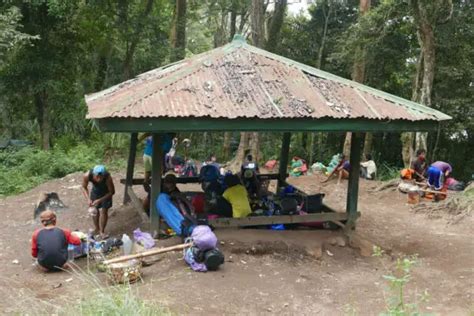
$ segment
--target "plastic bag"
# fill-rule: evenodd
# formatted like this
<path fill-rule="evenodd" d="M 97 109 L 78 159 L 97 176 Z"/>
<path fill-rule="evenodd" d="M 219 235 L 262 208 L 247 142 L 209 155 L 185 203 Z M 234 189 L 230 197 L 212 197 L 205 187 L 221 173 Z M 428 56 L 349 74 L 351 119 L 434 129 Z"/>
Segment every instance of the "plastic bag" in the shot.
<path fill-rule="evenodd" d="M 216 236 L 209 227 L 210 226 L 200 225 L 194 228 L 192 232 L 191 237 L 192 238 L 194 243 L 200 250 L 204 251 L 215 248 L 217 244 L 217 238 Z"/>
<path fill-rule="evenodd" d="M 91 207 L 88 208 L 88 214 L 90 217 L 94 217 L 97 216 L 98 211 L 96 207 L 91 206 Z"/>
<path fill-rule="evenodd" d="M 155 245 L 155 241 L 151 235 L 150 233 L 144 232 L 141 231 L 140 228 L 137 228 L 133 233 L 134 240 L 142 245 L 146 249 L 150 249 L 154 247 Z"/>

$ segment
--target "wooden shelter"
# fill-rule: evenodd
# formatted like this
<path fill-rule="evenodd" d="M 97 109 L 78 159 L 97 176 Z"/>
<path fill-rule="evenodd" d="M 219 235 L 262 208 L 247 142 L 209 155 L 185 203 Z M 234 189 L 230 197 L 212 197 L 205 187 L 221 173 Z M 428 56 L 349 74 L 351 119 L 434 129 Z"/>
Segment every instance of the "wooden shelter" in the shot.
<path fill-rule="evenodd" d="M 155 201 L 160 191 L 163 154 L 160 144 L 164 133 L 175 132 L 237 131 L 272 132 L 281 134 L 280 167 L 277 177 L 281 185 L 286 180 L 291 132 L 352 132 L 351 154 L 350 161 L 353 168 L 349 180 L 346 212 L 334 212 L 296 216 L 255 217 L 239 219 L 220 219 L 213 221 L 215 226 L 240 226 L 262 224 L 320 221 L 347 221 L 353 225 L 357 217 L 358 186 L 361 150 L 365 132 L 416 131 L 436 130 L 441 121 L 451 119 L 446 115 L 433 109 L 305 65 L 247 44 L 238 34 L 230 44 L 148 72 L 105 90 L 85 97 L 88 107 L 87 118 L 93 119 L 101 131 L 131 133 L 130 151 L 126 181 L 126 195 L 135 199 L 132 187 L 134 183 L 133 175 L 138 132 L 153 133 L 152 190 L 151 200 Z M 155 205 L 152 201 L 151 221 L 153 227 L 158 228 L 159 220 Z"/>

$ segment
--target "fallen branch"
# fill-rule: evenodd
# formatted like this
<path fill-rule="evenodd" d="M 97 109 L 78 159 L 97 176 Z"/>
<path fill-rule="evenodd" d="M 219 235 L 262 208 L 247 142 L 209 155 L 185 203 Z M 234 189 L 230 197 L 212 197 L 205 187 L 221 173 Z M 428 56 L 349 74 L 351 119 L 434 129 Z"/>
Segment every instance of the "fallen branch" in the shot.
<path fill-rule="evenodd" d="M 373 192 L 378 192 L 383 191 L 389 188 L 394 188 L 398 186 L 400 182 L 400 180 L 398 179 L 394 179 L 387 182 L 385 182 L 376 188 L 370 191 Z"/>
<path fill-rule="evenodd" d="M 156 249 L 151 250 L 136 254 L 131 255 L 127 255 L 115 258 L 108 260 L 106 260 L 102 263 L 105 265 L 122 262 L 134 259 L 138 259 L 146 257 L 164 253 L 173 251 L 177 250 L 181 250 L 192 246 L 194 244 L 192 243 L 185 243 L 187 244 L 182 244 L 164 248 Z"/>

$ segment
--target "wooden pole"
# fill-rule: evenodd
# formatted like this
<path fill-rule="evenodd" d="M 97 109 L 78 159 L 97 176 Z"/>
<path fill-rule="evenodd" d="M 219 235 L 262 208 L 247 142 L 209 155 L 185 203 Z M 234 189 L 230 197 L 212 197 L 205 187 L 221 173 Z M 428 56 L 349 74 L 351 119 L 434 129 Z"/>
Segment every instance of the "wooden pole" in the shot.
<path fill-rule="evenodd" d="M 346 210 L 348 214 L 348 227 L 354 226 L 357 218 L 358 199 L 359 183 L 360 163 L 361 153 L 361 149 L 364 137 L 363 133 L 352 133 L 351 138 L 350 158 L 351 170 L 349 175 L 348 188 Z"/>
<path fill-rule="evenodd" d="M 151 183 L 150 217 L 151 223 L 151 229 L 156 237 L 159 233 L 160 229 L 160 217 L 156 205 L 157 198 L 161 191 L 161 180 L 163 172 L 164 153 L 161 144 L 162 146 L 163 136 L 155 133 L 152 135 L 153 139 L 152 166 Z"/>
<path fill-rule="evenodd" d="M 129 154 L 127 168 L 126 179 L 124 196 L 123 203 L 125 204 L 129 202 L 130 202 L 130 197 L 128 193 L 127 186 L 132 186 L 134 170 L 136 155 L 137 146 L 138 138 L 138 133 L 131 133 L 130 144 Z"/>
<path fill-rule="evenodd" d="M 150 256 L 164 253 L 177 250 L 181 250 L 192 246 L 194 244 L 192 243 L 185 243 L 187 244 L 182 244 L 169 247 L 150 250 L 135 254 L 122 256 L 108 260 L 106 260 L 102 263 L 105 265 L 122 262 L 134 259 L 138 259 Z"/>
<path fill-rule="evenodd" d="M 278 189 L 283 186 L 285 185 L 287 172 L 287 167 L 289 160 L 289 151 L 290 147 L 291 133 L 287 132 L 286 132 L 284 133 L 283 133 L 281 150 L 280 155 L 279 170 Z"/>

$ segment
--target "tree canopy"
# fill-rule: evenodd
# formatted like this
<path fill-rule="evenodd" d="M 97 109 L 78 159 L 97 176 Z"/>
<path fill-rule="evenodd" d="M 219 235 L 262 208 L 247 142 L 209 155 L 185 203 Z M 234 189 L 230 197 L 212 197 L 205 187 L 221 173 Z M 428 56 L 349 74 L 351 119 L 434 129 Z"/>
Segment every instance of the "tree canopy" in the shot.
<path fill-rule="evenodd" d="M 291 1 L 213 0 L 157 0 L 79 1 L 57 0 L 31 1 L 12 0 L 0 3 L 0 106 L 1 110 L 0 133 L 3 138 L 30 139 L 43 149 L 49 149 L 69 138 L 79 143 L 95 137 L 97 132 L 91 123 L 85 120 L 84 94 L 101 90 L 152 69 L 227 43 L 237 33 L 241 33 L 252 43 L 278 54 L 350 79 L 354 66 L 362 56 L 364 63 L 364 84 L 410 99 L 415 99 L 452 116 L 454 120 L 444 123 L 439 131 L 427 134 L 428 159 L 447 161 L 453 163 L 456 177 L 469 180 L 474 172 L 474 6 L 469 0 L 372 0 L 370 8 L 365 14 L 359 14 L 360 0 L 317 0 L 300 14 L 290 13 Z M 216 134 L 182 136 L 194 138 L 194 155 L 207 156 L 211 151 L 228 160 L 230 151 L 236 150 L 241 136 L 245 136 L 247 145 L 260 152 L 260 159 L 270 159 L 277 144 L 271 135 Z M 312 161 L 323 160 L 342 150 L 344 134 L 294 134 L 292 152 Z M 379 162 L 389 167 L 402 167 L 402 141 L 398 133 L 373 135 L 373 143 L 370 150 Z M 408 139 L 410 148 L 415 149 L 415 136 Z"/>

